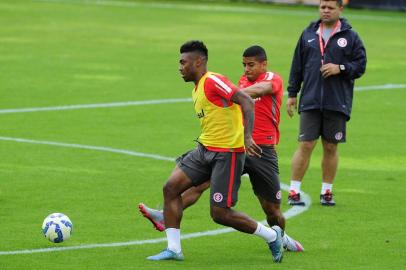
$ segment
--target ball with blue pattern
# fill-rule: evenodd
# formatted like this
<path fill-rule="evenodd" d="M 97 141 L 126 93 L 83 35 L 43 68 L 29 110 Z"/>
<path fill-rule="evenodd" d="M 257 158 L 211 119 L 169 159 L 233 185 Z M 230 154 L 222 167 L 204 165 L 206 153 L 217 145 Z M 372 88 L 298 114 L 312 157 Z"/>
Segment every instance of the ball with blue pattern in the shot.
<path fill-rule="evenodd" d="M 69 239 L 72 233 L 73 225 L 69 217 L 61 213 L 52 213 L 46 217 L 42 225 L 42 231 L 45 237 L 50 241 L 54 243 L 60 243 Z"/>

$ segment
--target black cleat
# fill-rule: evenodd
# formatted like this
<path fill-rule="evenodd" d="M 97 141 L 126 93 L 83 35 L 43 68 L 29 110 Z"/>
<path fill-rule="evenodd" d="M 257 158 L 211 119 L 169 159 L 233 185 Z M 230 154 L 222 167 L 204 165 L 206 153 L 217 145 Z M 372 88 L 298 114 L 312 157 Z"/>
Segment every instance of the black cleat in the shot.
<path fill-rule="evenodd" d="M 328 188 L 325 193 L 320 195 L 320 204 L 326 206 L 335 206 L 335 202 L 333 198 L 333 194 Z"/>
<path fill-rule="evenodd" d="M 296 193 L 296 192 L 292 190 L 289 192 L 288 199 L 288 204 L 294 206 L 305 206 L 305 202 L 301 200 L 300 195 L 300 193 Z"/>

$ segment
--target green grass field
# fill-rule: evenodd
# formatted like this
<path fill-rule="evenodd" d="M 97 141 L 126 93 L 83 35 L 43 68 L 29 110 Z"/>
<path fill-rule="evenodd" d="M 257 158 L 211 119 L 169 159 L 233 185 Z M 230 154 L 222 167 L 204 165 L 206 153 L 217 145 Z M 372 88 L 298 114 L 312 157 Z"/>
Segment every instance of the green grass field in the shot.
<path fill-rule="evenodd" d="M 162 186 L 174 166 L 174 162 L 135 155 L 141 153 L 173 158 L 194 147 L 193 139 L 200 133 L 191 102 L 184 102 L 110 107 L 35 111 L 4 110 L 90 104 L 189 98 L 193 85 L 184 83 L 178 72 L 178 48 L 185 40 L 196 39 L 204 40 L 209 49 L 209 69 L 225 74 L 236 83 L 242 72 L 241 57 L 243 49 L 257 43 L 267 49 L 271 70 L 279 72 L 287 83 L 293 49 L 302 30 L 310 21 L 318 17 L 317 8 L 280 6 L 257 4 L 220 4 L 195 2 L 67 1 L 24 1 L 2 0 L 0 6 L 0 269 L 234 269 L 402 269 L 406 262 L 406 216 L 404 203 L 406 167 L 405 125 L 406 71 L 406 18 L 403 13 L 359 10 L 346 10 L 344 14 L 360 34 L 367 48 L 368 58 L 367 72 L 355 85 L 364 87 L 377 86 L 375 90 L 355 92 L 353 115 L 348 127 L 348 143 L 340 145 L 340 165 L 334 189 L 337 206 L 333 208 L 322 207 L 317 203 L 321 184 L 320 147 L 316 149 L 302 188 L 314 201 L 307 211 L 288 220 L 287 232 L 302 243 L 306 250 L 303 254 L 287 253 L 281 266 L 274 263 L 262 240 L 235 232 L 182 240 L 182 247 L 186 258 L 184 262 L 149 262 L 144 259 L 166 247 L 166 242 L 110 247 L 75 248 L 93 244 L 127 243 L 131 241 L 163 238 L 164 234 L 156 231 L 137 213 L 137 203 L 142 202 L 158 207 L 162 200 Z M 290 120 L 282 107 L 281 140 L 279 148 L 281 180 L 289 184 L 291 157 L 297 145 L 298 116 Z M 63 244 L 53 244 L 44 239 L 40 231 L 43 218 L 54 211 L 67 214 L 74 223 L 74 235 Z M 210 220 L 208 197 L 206 193 L 197 205 L 185 212 L 182 227 L 183 234 L 220 229 Z M 264 217 L 246 178 L 240 190 L 240 198 L 237 208 L 262 221 Z M 19 254 L 9 254 L 13 251 L 47 249 L 55 247 L 73 247 L 73 250 Z M 394 89 L 383 89 L 386 84 L 399 85 Z M 288 210 L 284 191 L 283 209 Z M 105 147 L 85 150 L 84 146 Z"/>

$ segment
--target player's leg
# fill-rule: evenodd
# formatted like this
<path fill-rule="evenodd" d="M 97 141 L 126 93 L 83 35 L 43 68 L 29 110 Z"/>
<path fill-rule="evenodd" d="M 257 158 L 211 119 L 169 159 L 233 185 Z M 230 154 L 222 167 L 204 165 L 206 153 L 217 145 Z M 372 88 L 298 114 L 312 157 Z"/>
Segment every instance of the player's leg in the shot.
<path fill-rule="evenodd" d="M 164 220 L 163 211 L 155 209 L 149 207 L 143 203 L 140 203 L 138 207 L 141 214 L 151 222 L 156 230 L 161 231 L 165 231 L 165 224 Z M 182 193 L 182 202 L 183 210 L 197 202 L 203 192 L 209 188 L 210 182 L 208 181 L 200 185 L 191 187 Z"/>
<path fill-rule="evenodd" d="M 338 154 L 338 143 L 343 143 L 346 139 L 346 125 L 347 119 L 345 115 L 339 112 L 325 111 L 323 114 L 323 127 L 322 136 L 323 154 L 321 166 L 322 168 L 322 185 L 320 199 L 320 204 L 328 206 L 334 206 L 335 204 L 332 191 L 333 187 L 333 183 L 335 178 L 338 166 L 339 155 Z"/>
<path fill-rule="evenodd" d="M 293 205 L 304 205 L 304 202 L 301 200 L 300 195 L 301 183 L 310 163 L 311 155 L 317 142 L 317 140 L 320 134 L 321 124 L 321 113 L 317 110 L 312 110 L 310 111 L 301 112 L 300 117 L 300 128 L 298 140 L 299 140 L 299 145 L 292 158 L 291 167 L 291 181 L 290 190 L 288 198 L 288 204 Z"/>
<path fill-rule="evenodd" d="M 253 190 L 257 197 L 266 216 L 268 225 L 272 227 L 276 225 L 280 227 L 284 230 L 285 228 L 285 218 L 280 208 L 281 200 L 281 195 L 279 174 L 278 157 L 276 152 L 274 146 L 269 146 L 261 145 L 262 151 L 261 158 L 255 157 L 246 157 L 244 168 L 244 170 L 248 173 Z M 302 245 L 284 233 L 283 238 L 283 245 L 286 250 L 293 251 L 303 251 Z"/>
<path fill-rule="evenodd" d="M 211 205 L 211 216 L 214 221 L 219 224 L 226 226 L 231 227 L 241 232 L 249 234 L 253 234 L 258 236 L 265 240 L 268 246 L 272 253 L 273 259 L 276 262 L 281 262 L 283 257 L 283 245 L 282 241 L 283 233 L 282 229 L 278 225 L 270 228 L 259 223 L 255 221 L 247 215 L 241 212 L 236 211 L 230 208 L 225 208 Z"/>
<path fill-rule="evenodd" d="M 149 260 L 183 260 L 183 255 L 181 250 L 180 237 L 180 223 L 182 218 L 183 208 L 181 194 L 189 188 L 200 184 L 204 182 L 208 181 L 211 169 L 205 160 L 201 159 L 204 148 L 200 144 L 197 148 L 189 152 L 177 160 L 178 163 L 165 185 L 163 189 L 164 201 L 164 215 L 168 245 L 166 249 L 156 255 L 148 257 Z"/>
<path fill-rule="evenodd" d="M 283 232 L 281 228 L 277 226 L 270 228 L 257 222 L 245 214 L 231 209 L 236 203 L 238 199 L 238 191 L 241 181 L 241 174 L 245 156 L 243 153 L 216 153 L 215 162 L 213 166 L 211 178 L 211 188 L 210 193 L 211 202 L 210 213 L 213 220 L 217 223 L 222 225 L 231 227 L 239 231 L 250 234 L 254 234 L 260 237 L 266 241 L 272 253 L 274 262 L 281 262 L 283 256 L 282 249 L 282 236 Z"/>
<path fill-rule="evenodd" d="M 174 170 L 166 183 L 163 188 L 164 206 L 164 212 L 165 226 L 168 228 L 180 228 L 180 223 L 182 216 L 183 211 L 182 196 L 181 198 L 182 193 L 192 186 L 193 184 L 190 178 L 186 175 L 184 171 L 177 166 L 176 166 Z"/>
<path fill-rule="evenodd" d="M 271 227 L 277 225 L 285 230 L 285 218 L 280 208 L 280 203 L 273 203 L 258 197 L 258 199 L 267 218 L 267 222 Z M 298 252 L 303 252 L 304 249 L 301 243 L 291 237 L 284 231 L 283 238 L 283 246 L 287 251 Z"/>
<path fill-rule="evenodd" d="M 180 233 L 180 224 L 182 217 L 183 209 L 181 195 L 185 190 L 192 186 L 192 182 L 188 176 L 177 166 L 176 166 L 163 188 L 164 204 L 164 208 L 165 230 L 168 244 L 166 249 L 156 255 L 150 256 L 146 259 L 151 260 L 183 260 L 183 255 L 181 250 Z"/>
<path fill-rule="evenodd" d="M 270 202 L 258 196 L 257 197 L 258 199 L 265 214 L 266 214 L 266 218 L 268 225 L 272 227 L 272 226 L 277 225 L 283 229 L 284 231 L 285 229 L 285 223 L 286 221 L 280 208 L 280 203 L 276 203 Z"/>
<path fill-rule="evenodd" d="M 202 184 L 190 188 L 185 191 L 182 195 L 182 204 L 184 209 L 185 209 L 194 204 L 198 201 L 204 191 L 208 189 L 210 186 L 210 181 L 207 181 Z"/>

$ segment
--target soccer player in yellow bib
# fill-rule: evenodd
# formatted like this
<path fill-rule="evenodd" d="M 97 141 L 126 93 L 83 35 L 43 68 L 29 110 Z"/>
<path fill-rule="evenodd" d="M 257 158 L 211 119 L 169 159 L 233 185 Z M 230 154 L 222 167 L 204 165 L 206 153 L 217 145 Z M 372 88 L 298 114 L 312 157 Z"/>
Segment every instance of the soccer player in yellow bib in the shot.
<path fill-rule="evenodd" d="M 164 200 L 164 216 L 168 246 L 161 252 L 146 259 L 155 261 L 164 260 L 183 260 L 184 258 L 181 248 L 180 237 L 180 226 L 183 209 L 181 194 L 191 187 L 210 181 L 210 213 L 212 218 L 216 223 L 233 228 L 241 232 L 256 235 L 265 240 L 272 253 L 274 262 L 281 262 L 283 257 L 282 238 L 282 229 L 276 225 L 270 228 L 257 222 L 245 214 L 231 209 L 236 203 L 246 153 L 251 156 L 261 156 L 261 148 L 252 140 L 252 133 L 254 118 L 254 102 L 248 95 L 238 89 L 223 75 L 211 72 L 207 70 L 208 50 L 202 41 L 188 41 L 180 47 L 180 72 L 185 82 L 194 82 L 195 87 L 192 91 L 192 95 L 196 114 L 200 121 L 201 129 L 197 147 L 178 158 L 176 166 L 163 188 Z"/>

